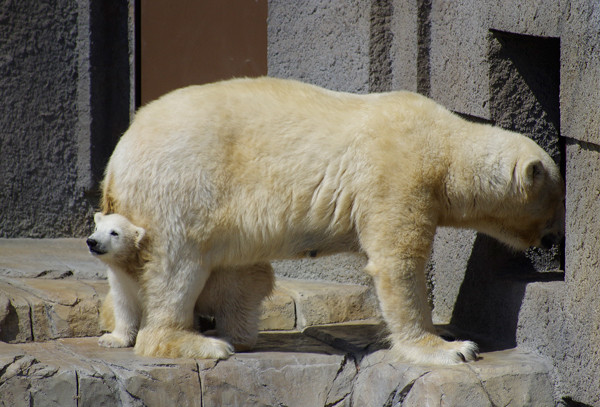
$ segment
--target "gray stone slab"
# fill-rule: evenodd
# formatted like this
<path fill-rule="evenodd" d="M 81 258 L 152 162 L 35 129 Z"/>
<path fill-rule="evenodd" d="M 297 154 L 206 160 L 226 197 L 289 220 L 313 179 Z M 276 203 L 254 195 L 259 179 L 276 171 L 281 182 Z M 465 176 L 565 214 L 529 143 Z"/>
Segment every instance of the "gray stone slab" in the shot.
<path fill-rule="evenodd" d="M 259 351 L 237 354 L 226 360 L 160 359 L 136 356 L 131 349 L 108 349 L 99 347 L 95 338 L 63 339 L 41 343 L 11 345 L 0 343 L 0 404 L 18 407 L 34 405 L 39 406 L 114 405 L 139 406 L 271 406 L 275 405 L 298 406 L 365 406 L 482 405 L 553 406 L 552 388 L 546 363 L 533 355 L 515 350 L 483 354 L 483 358 L 475 363 L 446 367 L 420 366 L 396 363 L 388 359 L 388 351 L 379 351 L 362 356 L 337 351 L 311 338 L 278 333 L 261 334 Z M 450 403 L 439 405 L 439 400 Z"/>
<path fill-rule="evenodd" d="M 388 360 L 387 351 L 379 351 L 367 356 L 361 361 L 352 396 L 353 405 L 370 406 L 455 406 L 493 406 L 504 405 L 548 407 L 554 405 L 552 382 L 548 373 L 550 368 L 545 362 L 532 354 L 512 350 L 483 354 L 481 359 L 473 363 L 444 367 L 420 366 L 392 363 Z"/>
<path fill-rule="evenodd" d="M 11 277 L 71 278 L 83 279 L 106 279 L 106 266 L 90 254 L 85 243 L 85 239 L 65 238 L 58 239 L 0 239 L 0 275 Z"/>

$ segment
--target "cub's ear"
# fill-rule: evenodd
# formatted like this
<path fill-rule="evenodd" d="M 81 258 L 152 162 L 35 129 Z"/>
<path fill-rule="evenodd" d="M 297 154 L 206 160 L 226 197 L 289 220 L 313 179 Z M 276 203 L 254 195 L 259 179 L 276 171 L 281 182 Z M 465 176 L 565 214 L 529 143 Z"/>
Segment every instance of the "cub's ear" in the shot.
<path fill-rule="evenodd" d="M 532 187 L 538 183 L 545 175 L 545 169 L 541 160 L 535 158 L 529 160 L 525 162 L 522 168 L 521 178 L 523 186 L 528 189 Z"/>
<path fill-rule="evenodd" d="M 104 216 L 101 212 L 96 212 L 94 215 L 94 221 L 97 225 L 99 223 Z"/>
<path fill-rule="evenodd" d="M 140 246 L 140 244 L 145 235 L 145 229 L 141 227 L 137 227 L 136 225 L 134 232 L 135 236 L 135 244 L 138 249 Z"/>

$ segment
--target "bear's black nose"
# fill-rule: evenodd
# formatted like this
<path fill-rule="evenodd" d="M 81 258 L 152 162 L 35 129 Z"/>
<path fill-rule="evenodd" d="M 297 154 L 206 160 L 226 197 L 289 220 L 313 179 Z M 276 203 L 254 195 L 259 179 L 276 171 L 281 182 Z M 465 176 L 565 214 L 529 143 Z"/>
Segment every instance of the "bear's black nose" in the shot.
<path fill-rule="evenodd" d="M 558 235 L 554 234 L 548 234 L 544 236 L 543 236 L 541 240 L 541 242 L 542 248 L 546 249 L 550 249 L 555 244 L 560 242 L 560 238 Z"/>
<path fill-rule="evenodd" d="M 87 244 L 89 248 L 93 248 L 97 246 L 98 242 L 95 239 L 89 238 L 86 240 L 86 244 Z"/>

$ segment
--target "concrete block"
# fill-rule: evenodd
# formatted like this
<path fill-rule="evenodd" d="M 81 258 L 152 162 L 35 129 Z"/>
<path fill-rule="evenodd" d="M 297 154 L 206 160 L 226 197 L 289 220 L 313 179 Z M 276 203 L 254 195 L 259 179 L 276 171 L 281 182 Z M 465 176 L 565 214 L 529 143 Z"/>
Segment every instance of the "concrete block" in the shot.
<path fill-rule="evenodd" d="M 419 31 L 421 21 L 418 17 L 422 16 L 424 11 L 421 2 L 394 1 L 390 26 L 390 29 L 393 34 L 390 47 L 392 74 L 392 79 L 391 90 L 402 90 L 415 91 L 419 90 L 418 85 L 419 80 L 424 74 L 429 81 L 428 65 L 423 65 L 428 59 L 428 42 Z M 419 66 L 419 62 L 423 63 Z"/>
<path fill-rule="evenodd" d="M 259 326 L 259 330 L 290 330 L 295 328 L 296 320 L 295 304 L 291 296 L 284 291 L 276 287 L 272 295 L 265 299 L 262 305 L 262 309 Z"/>
<path fill-rule="evenodd" d="M 50 4 L 30 0 L 15 2 L 3 2 L 0 17 L 0 92 L 3 98 L 3 113 L 0 117 L 0 172 L 4 175 L 0 187 L 0 205 L 4 208 L 0 223 L 0 237 L 65 237 L 84 236 L 92 229 L 93 195 L 101 176 L 109 153 L 128 124 L 132 104 L 130 76 L 130 56 L 128 19 L 130 2 L 126 0 L 110 2 L 61 2 Z"/>
<path fill-rule="evenodd" d="M 554 405 L 553 389 L 548 364 L 532 354 L 512 350 L 484 354 L 482 359 L 474 363 L 462 365 L 442 367 L 419 366 L 389 362 L 386 350 L 370 353 L 360 362 L 359 369 L 352 395 L 353 405 L 370 406 L 396 405 L 409 406 L 439 405 L 476 406 L 516 405 L 545 407 Z"/>
<path fill-rule="evenodd" d="M 0 301 L 2 308 L 0 323 L 0 340 L 6 342 L 15 343 L 33 341 L 31 307 L 26 294 L 20 291 L 15 291 L 3 285 L 0 288 Z"/>
<path fill-rule="evenodd" d="M 390 361 L 387 350 L 355 354 L 337 350 L 323 343 L 296 332 L 269 332 L 259 334 L 258 350 L 252 352 L 237 354 L 226 360 L 162 359 L 136 356 L 131 349 L 110 349 L 98 347 L 96 338 L 62 339 L 48 342 L 13 345 L 0 343 L 0 400 L 6 405 L 17 406 L 94 405 L 98 404 L 159 406 L 174 403 L 183 406 L 226 406 L 266 405 L 315 406 L 336 405 L 340 406 L 425 405 L 425 401 L 448 400 L 467 403 L 453 405 L 519 405 L 544 406 L 553 405 L 548 368 L 544 361 L 528 353 L 511 351 L 484 354 L 482 359 L 474 363 L 445 367 L 419 366 Z"/>
<path fill-rule="evenodd" d="M 214 366 L 209 362 L 200 364 L 200 378 L 202 385 L 203 405 L 224 405 L 235 406 L 252 405 L 263 406 L 272 405 L 305 406 L 324 406 L 338 372 L 345 358 L 340 355 L 328 355 L 313 353 L 295 353 L 290 354 L 280 353 L 263 353 L 259 359 L 254 355 L 237 355 Z"/>
<path fill-rule="evenodd" d="M 13 279 L 1 279 L 0 284 L 0 290 L 3 294 L 5 304 L 8 304 L 1 323 L 3 328 L 0 334 L 1 340 L 13 343 L 30 341 L 34 340 L 39 341 L 65 337 L 96 336 L 100 334 L 98 318 L 101 297 L 92 286 L 76 280 Z"/>
<path fill-rule="evenodd" d="M 312 258 L 307 258 L 294 260 L 274 261 L 272 263 L 276 275 L 294 279 L 302 279 L 321 280 L 333 282 L 344 283 L 367 285 L 372 285 L 372 279 L 364 270 L 366 263 L 366 256 L 358 254 L 344 253 L 342 254 Z"/>
<path fill-rule="evenodd" d="M 564 3 L 562 15 L 561 56 L 561 131 L 564 136 L 582 141 L 600 144 L 600 118 L 597 108 L 600 104 L 600 95 L 597 89 L 600 76 L 600 54 L 597 47 L 600 42 L 600 9 L 596 0 L 572 0 Z"/>
<path fill-rule="evenodd" d="M 46 239 L 32 239 L 22 238 L 8 239 L 0 239 L 0 276 L 13 277 L 22 277 L 52 279 L 71 277 L 78 279 L 106 279 L 106 265 L 92 256 L 89 252 L 84 239 L 70 238 Z"/>
<path fill-rule="evenodd" d="M 268 47 L 268 76 L 298 79 L 335 90 L 365 93 L 368 91 L 370 62 L 369 55 L 370 22 L 371 0 L 354 0 L 343 2 L 324 2 L 317 0 L 311 0 L 300 2 L 291 2 L 283 0 L 269 0 Z"/>
<path fill-rule="evenodd" d="M 372 290 L 367 287 L 356 285 L 312 282 L 310 281 L 279 280 L 278 285 L 289 293 L 294 300 L 296 308 L 296 328 L 301 329 L 308 326 L 376 318 L 379 314 L 378 304 Z"/>
<path fill-rule="evenodd" d="M 452 110 L 478 117 L 487 119 L 491 117 L 488 104 L 490 86 L 488 77 L 489 65 L 487 54 L 489 30 L 498 30 L 535 36 L 554 37 L 560 36 L 562 26 L 561 13 L 566 5 L 558 0 L 529 2 L 514 0 L 499 2 L 489 0 L 485 1 L 466 0 L 458 2 L 432 2 L 431 19 L 431 96 Z"/>

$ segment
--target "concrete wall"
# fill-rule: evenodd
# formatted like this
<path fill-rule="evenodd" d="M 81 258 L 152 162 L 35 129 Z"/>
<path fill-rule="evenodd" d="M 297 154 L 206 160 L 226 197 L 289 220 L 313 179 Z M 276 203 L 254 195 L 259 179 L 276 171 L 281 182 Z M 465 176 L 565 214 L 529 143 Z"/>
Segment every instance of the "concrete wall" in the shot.
<path fill-rule="evenodd" d="M 469 0 L 453 1 L 425 0 L 269 1 L 269 75 L 296 78 L 333 89 L 360 92 L 406 89 L 423 93 L 472 120 L 488 122 L 525 133 L 542 145 L 562 167 L 566 180 L 566 242 L 548 251 L 535 250 L 515 255 L 490 238 L 467 231 L 440 229 L 437 234 L 429 270 L 435 322 L 467 331 L 491 350 L 516 346 L 539 353 L 554 363 L 557 398 L 567 405 L 578 403 L 600 406 L 600 279 L 598 275 L 600 220 L 600 146 L 600 93 L 597 86 L 600 80 L 600 4 L 595 0 L 559 0 L 521 1 Z M 333 257 L 326 264 L 315 260 L 307 277 L 359 280 L 364 261 Z M 303 272 L 284 262 L 276 268 L 280 274 Z"/>
<path fill-rule="evenodd" d="M 496 1 L 492 0 L 331 0 L 269 1 L 269 72 L 271 76 L 293 77 L 334 89 L 363 93 L 401 88 L 421 92 L 473 120 L 490 122 L 529 134 L 544 146 L 563 167 L 566 179 L 566 243 L 548 252 L 536 251 L 515 255 L 489 238 L 467 231 L 439 230 L 428 271 L 436 322 L 463 329 L 490 348 L 521 347 L 547 357 L 554 364 L 557 397 L 566 404 L 600 405 L 600 279 L 598 275 L 600 214 L 600 91 L 600 4 L 595 0 Z M 50 3 L 34 0 L 0 0 L 0 94 L 3 100 L 0 121 L 0 237 L 38 237 L 83 236 L 88 232 L 102 169 L 120 134 L 126 129 L 133 107 L 133 0 L 61 0 Z M 276 264 L 278 274 L 368 284 L 368 278 L 362 273 L 365 257 L 347 255 Z"/>
<path fill-rule="evenodd" d="M 62 0 L 51 2 L 32 0 L 0 0 L 0 91 L 2 107 L 0 124 L 0 237 L 44 237 L 83 236 L 89 232 L 97 187 L 107 158 L 121 133 L 126 129 L 133 104 L 131 42 L 133 9 L 126 0 L 106 2 L 98 0 Z"/>

